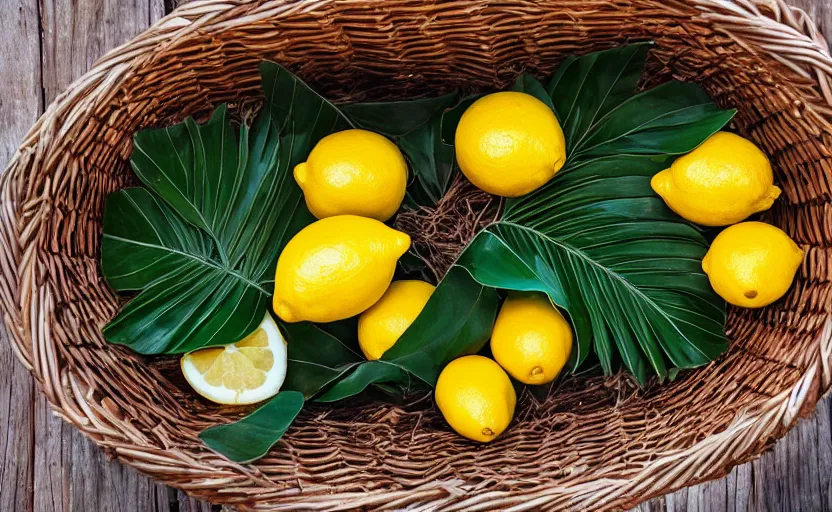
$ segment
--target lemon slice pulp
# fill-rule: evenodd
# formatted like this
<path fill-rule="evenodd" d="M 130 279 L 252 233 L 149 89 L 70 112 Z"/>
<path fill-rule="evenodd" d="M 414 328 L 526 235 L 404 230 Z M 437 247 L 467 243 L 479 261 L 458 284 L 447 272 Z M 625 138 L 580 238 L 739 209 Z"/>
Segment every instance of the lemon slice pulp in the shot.
<path fill-rule="evenodd" d="M 276 395 L 284 381 L 287 365 L 287 345 L 271 315 L 267 312 L 258 328 L 245 338 L 233 344 L 222 347 L 213 347 L 201 349 L 191 352 L 182 357 L 180 364 L 184 376 L 193 389 L 202 396 L 216 403 L 232 405 L 250 404 L 262 401 Z"/>

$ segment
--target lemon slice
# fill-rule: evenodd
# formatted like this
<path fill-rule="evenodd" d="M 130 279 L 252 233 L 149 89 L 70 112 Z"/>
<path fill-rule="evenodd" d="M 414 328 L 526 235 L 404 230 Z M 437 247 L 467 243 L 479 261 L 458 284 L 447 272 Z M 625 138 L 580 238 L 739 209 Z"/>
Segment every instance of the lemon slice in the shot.
<path fill-rule="evenodd" d="M 276 395 L 285 379 L 287 364 L 287 345 L 271 315 L 267 312 L 258 328 L 244 339 L 233 344 L 222 347 L 205 348 L 191 352 L 182 357 L 180 365 L 185 378 L 195 391 L 204 397 L 216 403 L 232 405 L 250 404 L 262 401 Z"/>

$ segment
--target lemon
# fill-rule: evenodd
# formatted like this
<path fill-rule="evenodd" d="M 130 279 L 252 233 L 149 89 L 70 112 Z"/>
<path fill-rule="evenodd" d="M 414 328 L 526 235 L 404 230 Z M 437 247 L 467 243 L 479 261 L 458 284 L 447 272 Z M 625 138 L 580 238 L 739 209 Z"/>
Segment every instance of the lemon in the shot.
<path fill-rule="evenodd" d="M 512 377 L 525 384 L 538 385 L 547 383 L 556 378 L 569 359 L 572 348 L 572 330 L 569 324 L 544 294 L 518 293 L 509 295 L 500 310 L 495 323 L 490 344 L 494 358 Z"/>
<path fill-rule="evenodd" d="M 407 180 L 407 167 L 403 155 L 396 145 L 383 136 L 366 130 L 350 129 L 329 135 L 320 140 L 312 150 L 306 162 L 298 164 L 294 170 L 294 177 L 303 192 L 307 206 L 313 215 L 320 219 L 337 215 L 351 214 L 385 221 L 394 215 L 400 206 L 404 197 Z"/>
<path fill-rule="evenodd" d="M 191 352 L 181 358 L 180 366 L 184 376 L 193 389 L 202 396 L 216 403 L 234 405 L 250 404 L 262 401 L 276 395 L 283 383 L 287 368 L 287 348 L 286 343 L 271 315 L 267 312 L 259 327 L 244 339 L 224 347 L 205 348 Z"/>
<path fill-rule="evenodd" d="M 737 135 L 726 132 L 717 132 L 690 153 L 675 160 L 670 168 L 660 172 L 652 178 L 651 185 L 654 191 L 659 194 L 670 208 L 685 219 L 705 226 L 723 226 L 740 222 L 753 213 L 767 210 L 782 191 L 773 184 L 773 174 L 768 158 L 751 142 Z"/>
<path fill-rule="evenodd" d="M 776 227 L 760 222 L 744 222 L 727 228 L 716 237 L 702 262 L 702 268 L 708 276 L 713 289 L 729 303 L 746 308 L 759 308 L 772 303 L 784 295 L 791 285 L 795 274 L 803 259 L 803 252 L 787 234 Z"/>
<path fill-rule="evenodd" d="M 434 286 L 426 282 L 414 280 L 403 280 L 393 282 L 378 302 L 360 315 L 358 323 L 358 332 L 359 346 L 368 360 L 377 360 L 392 346 L 413 322 L 423 309 L 434 290 Z"/>
<path fill-rule="evenodd" d="M 458 125 L 455 137 L 456 156 L 461 170 L 474 185 L 491 194 L 507 197 L 521 196 L 538 188 L 551 179 L 565 163 L 565 138 L 554 112 L 545 104 L 529 94 L 514 92 L 498 92 L 483 97 L 474 102 L 463 114 Z"/>
<path fill-rule="evenodd" d="M 485 442 L 492 441 L 505 430 L 513 418 L 516 402 L 516 395 L 509 377 L 497 363 L 483 356 L 469 355 L 457 359 L 448 364 L 440 374 L 435 389 L 435 400 L 445 419 L 456 432 L 465 437 L 476 441 Z"/>
<path fill-rule="evenodd" d="M 308 321 L 319 322 L 330 322 L 358 315 L 377 302 L 387 289 L 392 279 L 398 258 L 408 250 L 410 243 L 409 236 L 373 219 L 349 215 L 342 215 L 319 220 L 304 228 L 290 240 L 279 257 L 275 273 L 274 310 L 280 318 L 288 322 Z"/>

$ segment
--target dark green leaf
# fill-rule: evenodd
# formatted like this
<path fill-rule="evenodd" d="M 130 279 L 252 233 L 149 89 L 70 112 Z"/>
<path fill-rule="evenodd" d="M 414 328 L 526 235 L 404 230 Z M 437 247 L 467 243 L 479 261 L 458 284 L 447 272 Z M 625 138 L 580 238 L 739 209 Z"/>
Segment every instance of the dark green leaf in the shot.
<path fill-rule="evenodd" d="M 360 354 L 360 349 L 358 339 L 358 316 L 332 322 L 315 324 L 316 327 L 334 337 L 337 341 L 355 354 Z"/>
<path fill-rule="evenodd" d="M 468 250 L 463 252 L 457 263 L 467 269 L 480 283 L 499 288 L 521 291 L 539 291 L 549 295 L 553 303 L 566 310 L 576 335 L 575 340 L 575 349 L 571 351 L 568 367 L 574 370 L 582 362 L 589 352 L 592 331 L 586 311 L 581 308 L 582 302 L 576 297 L 570 297 L 566 294 L 570 292 L 561 285 L 559 275 L 539 258 L 535 258 L 533 262 L 527 262 L 510 247 L 498 236 L 486 230 L 478 234 Z"/>
<path fill-rule="evenodd" d="M 445 111 L 442 115 L 440 126 L 441 141 L 449 145 L 455 145 L 455 133 L 460 120 L 465 111 L 478 99 L 482 97 L 482 93 L 462 99 L 456 106 Z"/>
<path fill-rule="evenodd" d="M 461 267 L 453 267 L 441 281 L 421 313 L 395 344 L 380 358 L 399 365 L 433 387 L 444 365 L 459 356 L 478 352 L 489 339 L 499 303 L 499 298 L 495 290 L 480 285 Z"/>
<path fill-rule="evenodd" d="M 397 271 L 395 275 L 394 280 L 414 279 L 425 280 L 428 274 L 427 267 L 424 261 L 413 252 L 409 251 L 399 259 Z"/>
<path fill-rule="evenodd" d="M 568 153 L 574 148 L 576 140 L 586 133 L 593 124 L 634 93 L 639 82 L 650 45 L 649 43 L 639 43 L 614 48 L 577 57 L 568 57 L 558 68 L 546 88 L 562 126 L 567 143 Z"/>
<path fill-rule="evenodd" d="M 351 347 L 332 334 L 309 322 L 288 324 L 280 324 L 286 334 L 288 347 L 288 361 L 287 374 L 282 389 L 301 392 L 307 400 L 339 378 L 363 360 L 362 356 Z"/>
<path fill-rule="evenodd" d="M 302 394 L 294 391 L 282 391 L 268 402 L 249 415 L 234 423 L 210 427 L 202 431 L 199 436 L 208 447 L 236 463 L 247 463 L 264 456 L 288 429 L 303 406 L 304 399 Z"/>
<path fill-rule="evenodd" d="M 400 101 L 345 104 L 341 106 L 342 111 L 359 127 L 384 134 L 391 137 L 400 137 L 418 129 L 436 115 L 453 106 L 460 100 L 457 92 L 452 92 L 439 97 Z"/>
<path fill-rule="evenodd" d="M 131 189 L 110 195 L 105 210 L 102 249 L 102 272 L 115 291 L 141 291 L 103 331 L 107 339 L 146 354 L 185 352 L 209 345 L 227 344 L 243 338 L 258 325 L 270 301 L 274 268 L 281 249 L 294 233 L 313 220 L 303 204 L 302 194 L 292 178 L 292 168 L 306 156 L 315 142 L 330 132 L 349 126 L 349 122 L 331 105 L 288 72 L 271 62 L 260 66 L 268 104 L 249 127 L 242 126 L 238 138 L 229 122 L 225 106 L 218 108 L 209 121 L 200 126 L 192 119 L 168 128 L 138 132 L 130 164 L 147 189 Z"/>
<path fill-rule="evenodd" d="M 315 400 L 319 402 L 333 402 L 359 394 L 372 384 L 383 383 L 390 383 L 405 384 L 411 378 L 406 370 L 393 364 L 380 360 L 378 361 L 366 361 L 358 366 L 354 371 L 331 387 L 331 388 Z"/>
<path fill-rule="evenodd" d="M 556 69 L 553 75 L 546 86 L 547 93 L 554 101 L 557 96 L 558 100 L 563 95 L 557 92 L 562 78 L 568 74 L 573 63 L 581 57 L 574 55 L 570 55 L 565 58 Z M 564 120 L 559 117 L 559 120 L 563 126 Z M 556 114 L 560 115 L 557 108 L 555 108 Z"/>
<path fill-rule="evenodd" d="M 406 202 L 411 207 L 434 204 L 443 196 L 449 185 L 454 169 L 454 147 L 442 143 L 439 134 L 443 112 L 457 103 L 459 99 L 458 93 L 453 92 L 439 97 L 404 101 L 347 104 L 343 106 L 343 110 L 359 127 L 379 132 L 393 138 L 409 162 L 413 180 L 408 187 Z"/>
<path fill-rule="evenodd" d="M 695 367 L 711 361 L 727 348 L 724 334 L 725 304 L 712 290 L 700 264 L 708 245 L 700 233 L 669 210 L 650 188 L 650 178 L 668 165 L 670 159 L 621 156 L 593 160 L 578 168 L 565 170 L 536 192 L 509 204 L 503 218 L 478 236 L 458 261 L 483 285 L 520 290 L 536 290 L 548 293 L 552 301 L 569 313 L 576 332 L 578 354 L 574 362 L 578 365 L 587 355 L 590 338 L 604 370 L 611 373 L 615 354 L 640 381 L 644 382 L 648 364 L 659 376 L 667 376 L 668 363 L 679 368 Z"/>
<path fill-rule="evenodd" d="M 309 87 L 297 77 L 276 63 L 265 61 L 260 66 L 264 94 L 275 124 L 281 129 L 281 143 L 284 138 L 290 147 L 292 164 L 292 170 L 296 164 L 303 161 L 318 141 L 329 134 L 354 127 L 353 123 L 336 107 Z"/>
<path fill-rule="evenodd" d="M 477 353 L 484 345 L 490 336 L 500 299 L 495 290 L 479 285 L 463 268 L 453 267 L 439 284 L 423 310 L 413 323 L 392 348 L 387 351 L 379 361 L 365 362 L 346 378 L 333 385 L 319 400 L 334 401 L 359 393 L 372 384 L 386 383 L 407 384 L 409 378 L 418 378 L 433 387 L 441 370 L 448 362 L 462 355 Z"/>
<path fill-rule="evenodd" d="M 569 156 L 574 159 L 587 159 L 622 154 L 675 155 L 689 152 L 728 123 L 735 114 L 735 110 L 722 110 L 715 106 L 705 92 L 696 84 L 672 81 L 634 96 L 622 103 L 594 124 L 586 134 L 574 145 L 574 153 Z"/>
<path fill-rule="evenodd" d="M 429 121 L 416 130 L 399 138 L 398 143 L 411 165 L 415 180 L 408 188 L 408 194 L 414 203 L 420 205 L 432 205 L 437 203 L 447 191 L 455 170 L 455 153 L 453 147 L 442 142 L 439 134 L 441 119 L 441 115 L 436 115 Z"/>
<path fill-rule="evenodd" d="M 204 345 L 233 342 L 241 339 L 260 322 L 268 304 L 269 290 L 246 277 L 229 271 L 213 258 L 214 242 L 201 231 L 182 220 L 167 205 L 144 189 L 134 188 L 113 193 L 108 199 L 105 211 L 102 265 L 105 277 L 116 290 L 144 289 L 139 295 L 127 304 L 113 321 L 102 331 L 109 341 L 126 344 L 139 353 L 185 352 Z"/>
<path fill-rule="evenodd" d="M 554 106 L 551 98 L 542 84 L 530 74 L 524 73 L 519 76 L 510 89 L 512 91 L 525 93 L 533 96 L 540 100 L 548 106 L 554 111 Z"/>

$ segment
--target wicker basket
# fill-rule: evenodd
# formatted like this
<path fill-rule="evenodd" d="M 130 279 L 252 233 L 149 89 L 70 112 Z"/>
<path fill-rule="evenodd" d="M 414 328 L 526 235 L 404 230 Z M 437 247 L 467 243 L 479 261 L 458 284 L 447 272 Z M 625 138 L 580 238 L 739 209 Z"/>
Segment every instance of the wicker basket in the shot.
<path fill-rule="evenodd" d="M 825 42 L 804 14 L 776 0 L 567 0 L 435 1 L 408 0 L 212 1 L 189 3 L 123 47 L 110 53 L 55 101 L 30 132 L 2 178 L 0 213 L 0 300 L 19 360 L 31 370 L 56 412 L 121 461 L 196 496 L 258 510 L 389 508 L 468 510 L 620 509 L 673 489 L 726 474 L 732 466 L 755 457 L 813 407 L 832 381 L 832 325 L 829 321 L 832 262 L 832 65 Z M 204 427 L 238 417 L 240 413 L 198 401 L 165 362 L 146 360 L 103 341 L 99 328 L 114 315 L 119 302 L 100 277 L 99 262 L 102 210 L 106 194 L 131 182 L 127 163 L 135 130 L 205 112 L 216 103 L 256 101 L 259 88 L 258 61 L 268 57 L 291 67 L 325 94 L 337 99 L 405 97 L 461 89 L 504 87 L 523 70 L 546 77 L 565 54 L 589 52 L 636 40 L 655 40 L 649 71 L 656 81 L 672 77 L 700 82 L 720 106 L 739 108 L 734 127 L 762 147 L 771 158 L 784 196 L 766 216 L 808 249 L 793 291 L 776 306 L 758 311 L 730 311 L 728 326 L 732 349 L 721 359 L 666 386 L 638 390 L 624 378 L 571 378 L 552 388 L 546 400 L 524 394 L 511 430 L 491 445 L 477 446 L 450 432 L 428 399 L 404 406 L 354 401 L 350 407 L 310 407 L 269 455 L 254 466 L 239 466 L 206 449 L 195 435 Z"/>

